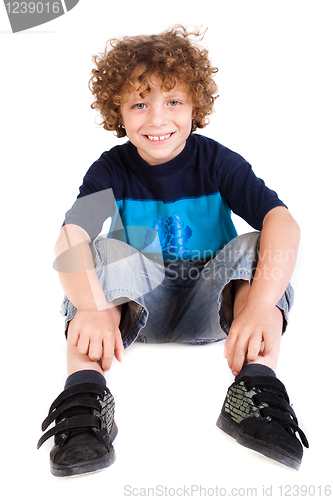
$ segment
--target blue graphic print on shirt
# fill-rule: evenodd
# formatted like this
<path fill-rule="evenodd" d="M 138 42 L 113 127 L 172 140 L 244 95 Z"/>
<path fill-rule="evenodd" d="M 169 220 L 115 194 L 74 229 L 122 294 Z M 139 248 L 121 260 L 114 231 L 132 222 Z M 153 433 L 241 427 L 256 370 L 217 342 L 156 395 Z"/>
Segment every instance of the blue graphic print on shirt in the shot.
<path fill-rule="evenodd" d="M 160 241 L 163 254 L 175 255 L 181 257 L 189 252 L 188 241 L 192 234 L 192 231 L 190 227 L 185 225 L 181 220 L 180 216 L 175 214 L 172 216 L 162 216 L 155 220 L 152 226 L 152 230 L 147 231 L 144 243 L 144 248 L 145 248 L 152 244 L 155 238 L 155 230 L 158 234 L 159 240 Z"/>

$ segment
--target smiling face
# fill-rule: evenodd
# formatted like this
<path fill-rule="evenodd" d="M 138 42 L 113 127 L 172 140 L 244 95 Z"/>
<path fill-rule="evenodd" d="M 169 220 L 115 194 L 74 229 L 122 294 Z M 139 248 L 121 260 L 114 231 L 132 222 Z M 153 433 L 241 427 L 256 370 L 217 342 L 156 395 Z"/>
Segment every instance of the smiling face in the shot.
<path fill-rule="evenodd" d="M 156 76 L 151 78 L 150 91 L 144 98 L 140 97 L 140 84 L 135 85 L 138 90 L 130 92 L 126 101 L 121 107 L 122 120 L 129 140 L 137 149 L 140 156 L 150 165 L 156 165 L 164 163 L 173 159 L 184 149 L 187 139 L 191 132 L 193 115 L 192 100 L 182 85 L 178 84 L 169 92 L 162 91 L 159 80 Z"/>

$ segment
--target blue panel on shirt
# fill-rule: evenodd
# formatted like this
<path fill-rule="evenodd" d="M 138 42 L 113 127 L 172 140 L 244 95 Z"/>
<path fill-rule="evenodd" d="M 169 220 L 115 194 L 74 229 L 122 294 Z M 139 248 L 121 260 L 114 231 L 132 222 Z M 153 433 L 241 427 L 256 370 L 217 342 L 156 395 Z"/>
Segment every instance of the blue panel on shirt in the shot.
<path fill-rule="evenodd" d="M 167 203 L 157 200 L 133 200 L 129 199 L 117 200 L 117 204 L 122 223 L 125 228 L 127 243 L 145 253 L 159 253 L 162 247 L 163 258 L 171 260 L 176 259 L 205 259 L 214 257 L 218 251 L 237 235 L 236 230 L 231 219 L 231 212 L 228 205 L 219 192 L 213 194 L 199 197 L 182 199 Z M 117 227 L 117 219 L 113 218 L 108 237 L 119 238 L 118 232 L 114 232 L 112 228 Z M 160 241 L 155 241 L 157 232 Z"/>

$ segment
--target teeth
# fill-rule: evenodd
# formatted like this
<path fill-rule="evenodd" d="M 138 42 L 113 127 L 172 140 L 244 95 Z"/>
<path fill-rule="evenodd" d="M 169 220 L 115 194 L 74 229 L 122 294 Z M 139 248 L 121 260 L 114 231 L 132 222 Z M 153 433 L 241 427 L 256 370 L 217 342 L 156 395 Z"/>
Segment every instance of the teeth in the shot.
<path fill-rule="evenodd" d="M 171 133 L 163 136 L 152 136 L 148 135 L 149 140 L 156 141 L 164 140 L 170 137 L 172 135 Z"/>

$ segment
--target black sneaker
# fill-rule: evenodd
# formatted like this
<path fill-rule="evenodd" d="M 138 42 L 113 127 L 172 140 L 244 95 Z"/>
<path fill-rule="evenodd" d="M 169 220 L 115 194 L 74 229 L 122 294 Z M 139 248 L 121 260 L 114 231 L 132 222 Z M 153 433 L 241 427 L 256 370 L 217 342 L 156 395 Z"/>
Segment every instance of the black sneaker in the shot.
<path fill-rule="evenodd" d="M 298 426 L 298 422 L 294 411 L 289 403 L 289 398 L 283 383 L 274 377 L 266 376 L 249 377 L 244 376 L 230 386 L 219 417 L 216 424 L 219 428 L 234 438 L 237 442 L 285 465 L 298 470 L 301 464 L 303 453 L 302 445 L 296 435 L 298 434 L 304 446 L 308 448 L 309 446 L 306 436 Z"/>
<path fill-rule="evenodd" d="M 43 432 L 55 420 L 55 426 L 45 433 L 38 442 L 37 449 L 51 436 L 55 436 L 54 445 L 50 453 L 51 473 L 56 476 L 70 476 L 92 472 L 108 467 L 115 461 L 115 453 L 112 443 L 117 434 L 117 427 L 114 421 L 114 398 L 106 386 L 90 383 L 83 383 L 71 387 L 62 392 L 50 407 L 49 413 L 42 425 Z"/>

